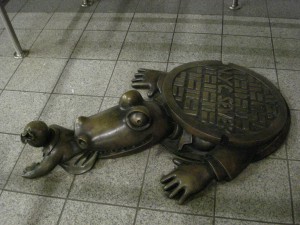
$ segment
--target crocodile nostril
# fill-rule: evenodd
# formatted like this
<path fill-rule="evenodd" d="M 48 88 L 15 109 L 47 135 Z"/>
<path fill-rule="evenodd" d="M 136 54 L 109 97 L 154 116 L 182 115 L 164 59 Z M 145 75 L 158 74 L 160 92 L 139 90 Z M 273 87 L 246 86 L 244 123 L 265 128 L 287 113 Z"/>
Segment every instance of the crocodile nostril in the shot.
<path fill-rule="evenodd" d="M 79 145 L 82 149 L 86 149 L 88 146 L 88 140 L 84 137 L 80 137 L 80 139 L 79 137 L 77 141 Z"/>

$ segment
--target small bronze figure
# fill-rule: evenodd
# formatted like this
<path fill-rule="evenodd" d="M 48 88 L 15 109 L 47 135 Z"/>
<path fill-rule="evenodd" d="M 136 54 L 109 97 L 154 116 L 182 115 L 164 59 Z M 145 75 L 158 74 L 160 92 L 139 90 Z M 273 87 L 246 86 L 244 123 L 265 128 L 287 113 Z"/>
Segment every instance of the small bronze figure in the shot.
<path fill-rule="evenodd" d="M 161 143 L 169 150 L 177 156 L 173 161 L 177 165 L 176 169 L 161 179 L 165 191 L 169 193 L 169 197 L 178 199 L 180 204 L 184 203 L 186 199 L 202 190 L 213 180 L 231 180 L 244 170 L 250 163 L 264 158 L 278 149 L 285 139 L 288 133 L 290 125 L 290 115 L 288 106 L 278 90 L 265 78 L 254 72 L 242 67 L 232 64 L 226 65 L 219 61 L 203 61 L 184 64 L 174 69 L 168 73 L 159 71 L 140 69 L 132 81 L 132 87 L 149 89 L 148 96 L 150 100 L 144 100 L 138 91 L 132 90 L 122 95 L 117 106 L 89 117 L 80 117 L 75 121 L 75 132 L 55 125 L 48 127 L 43 122 L 37 122 L 27 125 L 21 139 L 35 147 L 44 146 L 44 161 L 25 170 L 24 177 L 32 178 L 44 175 L 49 172 L 58 164 L 71 173 L 78 174 L 85 172 L 92 168 L 97 159 L 118 157 L 138 152 L 156 144 Z"/>
<path fill-rule="evenodd" d="M 80 174 L 85 172 L 89 170 L 93 167 L 95 162 L 97 158 L 97 152 L 88 152 L 78 147 L 75 140 L 74 135 L 74 131 L 61 127 L 57 125 L 52 125 L 48 127 L 44 122 L 40 121 L 33 121 L 26 125 L 23 133 L 21 135 L 21 140 L 24 144 L 28 143 L 30 145 L 34 147 L 43 147 L 43 160 L 39 163 L 34 163 L 26 168 L 25 169 L 22 176 L 26 178 L 37 178 L 45 175 L 52 171 L 57 165 L 61 165 L 64 169 L 71 173 L 76 174 Z"/>

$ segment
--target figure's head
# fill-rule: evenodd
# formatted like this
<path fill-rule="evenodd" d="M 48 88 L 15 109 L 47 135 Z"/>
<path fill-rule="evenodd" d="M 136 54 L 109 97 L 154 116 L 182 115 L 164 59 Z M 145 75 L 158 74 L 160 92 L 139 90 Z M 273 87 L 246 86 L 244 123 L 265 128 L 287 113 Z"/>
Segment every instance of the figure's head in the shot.
<path fill-rule="evenodd" d="M 26 125 L 22 134 L 21 135 L 21 140 L 24 144 L 28 143 L 30 145 L 34 147 L 41 147 L 45 146 L 48 142 L 49 140 L 50 132 L 48 126 L 42 121 L 32 121 Z"/>
<path fill-rule="evenodd" d="M 121 97 L 118 105 L 100 113 L 90 117 L 79 117 L 75 124 L 75 136 L 79 145 L 82 149 L 86 149 L 90 148 L 95 150 L 112 152 L 117 153 L 133 151 L 151 146 L 159 142 L 163 138 L 167 136 L 170 132 L 170 126 L 169 121 L 163 109 L 154 101 L 145 101 L 139 92 L 134 90 L 124 93 Z"/>

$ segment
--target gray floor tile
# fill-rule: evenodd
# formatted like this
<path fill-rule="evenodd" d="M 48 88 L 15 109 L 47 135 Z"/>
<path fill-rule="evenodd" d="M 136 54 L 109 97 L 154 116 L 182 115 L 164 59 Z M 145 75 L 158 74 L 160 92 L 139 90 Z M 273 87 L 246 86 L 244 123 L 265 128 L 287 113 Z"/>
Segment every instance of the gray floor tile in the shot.
<path fill-rule="evenodd" d="M 189 215 L 180 214 L 165 212 L 161 212 L 142 209 L 138 211 L 136 223 L 138 225 L 150 225 L 154 224 L 173 225 L 183 225 L 181 224 L 196 225 L 203 224 L 207 225 L 211 225 L 213 224 L 213 220 L 214 219 L 205 217 Z"/>
<path fill-rule="evenodd" d="M 298 71 L 278 70 L 278 78 L 280 89 L 282 93 L 289 105 L 291 109 L 296 109 L 300 110 L 300 101 L 299 97 L 300 95 L 300 91 L 299 87 L 300 81 L 299 71 Z"/>
<path fill-rule="evenodd" d="M 56 87 L 54 92 L 57 93 L 73 94 L 82 95 L 86 95 L 103 96 L 106 90 L 108 83 L 113 71 L 115 63 L 114 61 L 109 61 L 87 60 L 70 60 L 67 65 Z"/>
<path fill-rule="evenodd" d="M 166 62 L 168 59 L 172 37 L 172 33 L 159 33 L 137 32 L 129 32 L 127 36 L 123 47 L 120 55 L 120 59 L 123 60 L 149 61 L 157 61 Z"/>
<path fill-rule="evenodd" d="M 19 67 L 7 85 L 6 89 L 26 91 L 46 92 L 51 93 L 56 83 L 64 68 L 67 61 L 64 59 L 52 59 L 30 58 L 26 58 Z"/>
<path fill-rule="evenodd" d="M 112 12 L 121 13 L 131 13 L 135 12 L 135 10 L 139 2 L 139 0 L 101 0 L 95 12 L 101 12 L 108 13 Z"/>
<path fill-rule="evenodd" d="M 119 104 L 119 102 L 120 98 L 112 97 L 104 97 L 100 110 L 101 111 L 103 111 L 110 108 L 115 106 Z"/>
<path fill-rule="evenodd" d="M 103 203 L 115 204 L 127 206 L 137 206 L 141 188 L 142 186 L 142 181 L 149 151 L 145 151 L 140 153 L 130 156 L 107 160 L 101 159 L 97 162 L 94 168 L 88 173 L 76 177 L 69 196 L 70 198 Z"/>
<path fill-rule="evenodd" d="M 300 153 L 299 149 L 300 143 L 300 111 L 291 111 L 291 126 L 289 134 L 288 133 L 287 143 L 286 147 L 287 147 L 288 158 L 291 159 L 295 159 L 300 160 Z"/>
<path fill-rule="evenodd" d="M 278 89 L 278 83 L 276 71 L 275 69 L 271 69 L 259 68 L 248 68 L 259 74 L 263 76 L 273 83 Z"/>
<path fill-rule="evenodd" d="M 179 13 L 186 14 L 192 14 L 211 15 L 222 15 L 222 9 L 223 1 L 219 0 L 212 0 L 208 1 L 198 0 L 184 0 L 186 1 L 181 1 L 180 9 Z"/>
<path fill-rule="evenodd" d="M 8 192 L 4 191 L 0 198 L 0 214 L 1 218 L 0 223 L 2 225 L 14 224 L 23 225 L 27 225 L 31 224 L 38 225 L 46 224 L 49 225 L 53 225 L 57 224 L 62 207 L 63 209 L 64 200 L 37 196 L 27 195 L 18 193 Z"/>
<path fill-rule="evenodd" d="M 24 7 L 22 8 L 22 12 L 27 12 L 31 13 L 40 12 L 53 12 L 57 9 L 61 2 L 61 0 L 50 0 L 52 1 L 46 0 L 28 0 Z"/>
<path fill-rule="evenodd" d="M 214 190 L 215 185 L 211 185 L 202 192 L 196 198 L 189 202 L 184 205 L 179 205 L 175 200 L 169 199 L 167 197 L 163 190 L 163 186 L 160 184 L 160 180 L 163 175 L 169 173 L 175 166 L 172 161 L 172 158 L 175 156 L 169 153 L 161 146 L 155 146 L 151 151 L 149 161 L 146 172 L 145 177 L 142 194 L 140 202 L 140 207 L 155 209 L 172 211 L 182 213 L 190 213 L 204 215 L 213 215 L 214 205 Z"/>
<path fill-rule="evenodd" d="M 65 207 L 59 224 L 62 225 L 86 224 L 117 225 L 115 224 L 129 225 L 133 224 L 135 215 L 135 209 L 128 208 L 122 207 L 112 206 L 97 204 L 81 202 L 72 201 L 68 201 Z"/>
<path fill-rule="evenodd" d="M 30 29 L 34 30 L 35 29 L 42 30 L 45 26 L 51 17 L 52 15 L 52 13 L 45 13 L 39 12 L 31 13 L 25 12 L 21 12 L 17 14 L 12 21 L 12 24 L 15 29 Z"/>
<path fill-rule="evenodd" d="M 172 14 L 146 13 L 135 13 L 134 18 L 130 27 L 130 31 L 146 31 L 167 32 L 173 32 L 174 30 L 176 20 L 177 16 L 176 14 Z"/>
<path fill-rule="evenodd" d="M 86 29 L 87 30 L 105 30 L 118 31 L 116 30 L 123 31 L 127 31 L 128 29 L 134 14 L 132 13 L 94 13 Z"/>
<path fill-rule="evenodd" d="M 274 37 L 287 38 L 291 38 L 300 39 L 300 19 L 296 20 L 297 19 L 288 19 L 274 18 L 270 18 L 272 31 L 272 36 Z"/>
<path fill-rule="evenodd" d="M 19 155 L 23 148 L 23 144 L 21 143 L 20 138 L 18 135 L 14 135 L 0 134 L 0 152 L 1 156 L 0 163 L 0 188 L 4 188 L 4 186 L 14 166 L 17 159 L 18 159 Z"/>
<path fill-rule="evenodd" d="M 94 0 L 94 2 L 91 6 L 87 7 L 81 7 L 82 1 L 80 0 L 61 0 L 61 4 L 59 6 L 56 10 L 56 12 L 67 13 L 65 12 L 74 13 L 91 13 L 94 11 L 98 4 L 99 0 Z"/>
<path fill-rule="evenodd" d="M 269 17 L 276 18 L 298 18 L 299 20 L 300 16 L 299 10 L 300 8 L 300 3 L 299 1 L 291 0 L 267 0 L 268 5 Z"/>
<path fill-rule="evenodd" d="M 21 60 L 17 60 L 10 58 L 0 57 L 0 66 L 1 70 L 0 71 L 0 88 L 3 89 L 7 83 L 18 67 L 21 62 Z"/>
<path fill-rule="evenodd" d="M 13 91 L 3 91 L 0 97 L 0 132 L 4 132 L 18 134 L 22 131 L 25 125 L 29 122 L 38 118 L 46 102 L 49 97 L 49 94 L 33 93 Z"/>
<path fill-rule="evenodd" d="M 32 45 L 37 38 L 41 31 L 39 30 L 15 30 L 17 36 L 22 48 L 25 49 L 30 49 Z M 4 31 L 0 36 L 0 56 L 7 56 L 12 57 L 15 50 L 11 41 L 11 40 L 6 31 Z"/>
<path fill-rule="evenodd" d="M 6 4 L 5 8 L 8 13 L 16 13 L 21 10 L 21 9 L 28 0 L 11 0 Z"/>
<path fill-rule="evenodd" d="M 172 46 L 171 53 L 169 61 L 172 62 L 187 62 L 205 60 L 221 60 L 221 35 L 201 34 L 177 33 L 175 33 Z"/>
<path fill-rule="evenodd" d="M 269 156 L 270 158 L 279 159 L 287 159 L 287 157 L 286 144 L 284 143 L 285 144 L 281 145 L 279 149 L 278 149 L 273 153 Z"/>
<path fill-rule="evenodd" d="M 269 19 L 268 18 L 260 17 L 250 17 L 230 16 L 224 16 L 224 19 L 223 34 L 237 35 L 256 36 L 266 36 L 270 37 L 271 35 L 270 30 Z"/>
<path fill-rule="evenodd" d="M 72 55 L 73 58 L 96 59 L 103 59 L 116 60 L 119 54 L 123 42 L 126 34 L 126 32 L 116 31 L 85 31 L 82 36 Z"/>
<path fill-rule="evenodd" d="M 199 33 L 204 33 L 221 34 L 222 32 L 222 16 L 214 15 L 203 15 L 183 14 L 179 14 L 178 17 L 176 27 L 176 32 Z"/>
<path fill-rule="evenodd" d="M 6 189 L 10 190 L 36 194 L 48 196 L 61 197 L 67 197 L 67 195 L 73 179 L 73 175 L 70 174 L 65 171 L 59 166 L 58 166 L 51 172 L 47 175 L 41 178 L 37 179 L 27 179 L 22 177 L 23 170 L 28 166 L 32 165 L 35 162 L 40 162 L 42 159 L 42 153 L 41 148 L 34 148 L 28 145 L 24 149 L 14 169 L 6 186 Z"/>
<path fill-rule="evenodd" d="M 110 82 L 108 88 L 106 95 L 107 96 L 121 97 L 121 95 L 127 91 L 132 90 L 131 84 L 131 80 L 134 78 L 134 74 L 137 73 L 138 68 L 145 68 L 149 69 L 165 71 L 166 67 L 166 63 L 157 63 L 141 62 L 137 62 L 119 61 L 117 64 L 113 74 Z M 146 97 L 147 90 L 138 90 Z"/>
<path fill-rule="evenodd" d="M 273 38 L 274 47 L 276 62 L 277 69 L 289 69 L 300 70 L 300 40 L 292 39 L 285 39 Z"/>
<path fill-rule="evenodd" d="M 76 30 L 83 30 L 86 26 L 89 21 L 89 20 L 92 15 L 91 13 L 87 13 L 65 12 L 56 12 L 49 21 L 45 27 L 45 29 L 58 29 L 65 30 L 63 29 Z"/>
<path fill-rule="evenodd" d="M 8 10 L 6 10 L 9 18 L 10 18 L 10 21 L 12 21 L 12 19 L 16 16 L 17 12 L 13 12 L 9 13 Z M 4 26 L 2 18 L 0 20 L 0 30 L 1 28 L 0 34 L 3 28 L 4 30 Z"/>
<path fill-rule="evenodd" d="M 300 177 L 300 161 L 289 161 L 290 172 L 290 176 L 292 191 L 293 203 L 295 222 L 296 224 L 300 224 L 300 210 L 299 212 L 300 206 L 300 187 L 299 183 Z"/>
<path fill-rule="evenodd" d="M 287 163 L 285 160 L 266 159 L 252 164 L 236 178 L 230 182 L 218 185 L 216 199 L 216 216 L 231 218 L 256 220 L 270 222 L 292 223 L 291 201 L 288 178 Z"/>
<path fill-rule="evenodd" d="M 268 13 L 267 9 L 266 0 L 247 0 L 239 1 L 239 5 L 241 5 L 241 10 L 234 10 L 229 9 L 229 6 L 231 6 L 233 1 L 231 0 L 225 0 L 224 3 L 224 14 L 226 15 L 239 16 L 258 17 L 268 17 Z"/>
<path fill-rule="evenodd" d="M 223 37 L 223 53 L 222 58 L 223 62 L 227 63 L 229 62 L 238 64 L 242 66 L 251 67 L 274 68 L 274 60 L 272 48 L 271 39 L 264 37 L 257 37 L 235 36 L 231 36 L 227 35 Z"/>
<path fill-rule="evenodd" d="M 181 63 L 168 63 L 167 70 L 167 72 L 169 72 L 173 69 L 183 64 Z"/>
<path fill-rule="evenodd" d="M 255 222 L 249 221 L 236 220 L 228 219 L 216 218 L 215 221 L 215 225 L 271 225 L 270 223 Z M 279 225 L 280 224 L 276 224 L 272 223 L 272 225 Z"/>
<path fill-rule="evenodd" d="M 75 119 L 79 116 L 89 116 L 94 114 L 98 112 L 100 105 L 102 101 L 102 98 L 98 97 L 77 96 L 67 95 L 63 95 L 53 94 L 50 99 L 45 108 L 41 116 L 41 120 L 45 121 L 48 124 L 55 124 L 69 128 L 74 128 Z"/>
<path fill-rule="evenodd" d="M 171 14 L 175 14 L 178 12 L 178 8 L 180 3 L 180 0 L 163 0 L 165 1 L 159 0 L 144 0 L 140 1 L 138 6 L 136 10 L 136 12 L 141 13 L 160 13 Z"/>
<path fill-rule="evenodd" d="M 40 35 L 32 47 L 30 56 L 37 57 L 42 57 L 63 58 L 68 58 L 71 54 L 82 32 L 81 30 L 44 30 Z"/>

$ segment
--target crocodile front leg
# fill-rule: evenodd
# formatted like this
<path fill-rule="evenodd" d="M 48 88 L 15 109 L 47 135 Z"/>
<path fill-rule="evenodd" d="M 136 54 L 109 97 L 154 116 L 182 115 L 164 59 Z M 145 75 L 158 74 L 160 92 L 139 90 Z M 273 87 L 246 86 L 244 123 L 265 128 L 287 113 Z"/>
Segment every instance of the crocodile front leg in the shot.
<path fill-rule="evenodd" d="M 139 69 L 137 73 L 136 72 L 135 77 L 136 78 L 132 79 L 132 87 L 138 89 L 149 89 L 148 93 L 148 97 L 153 97 L 155 93 L 159 90 L 158 86 L 157 82 L 158 83 L 159 78 L 166 75 L 166 73 L 164 72 L 155 70 Z"/>

